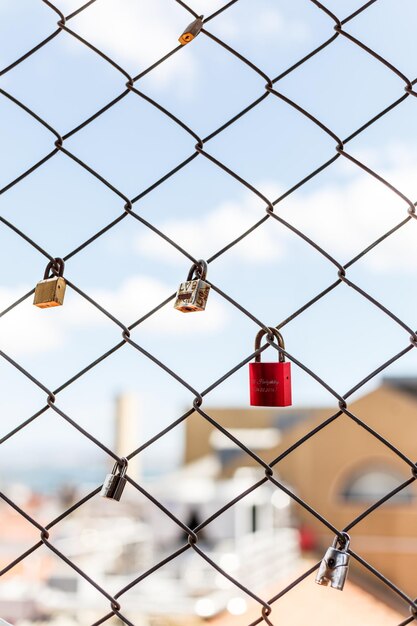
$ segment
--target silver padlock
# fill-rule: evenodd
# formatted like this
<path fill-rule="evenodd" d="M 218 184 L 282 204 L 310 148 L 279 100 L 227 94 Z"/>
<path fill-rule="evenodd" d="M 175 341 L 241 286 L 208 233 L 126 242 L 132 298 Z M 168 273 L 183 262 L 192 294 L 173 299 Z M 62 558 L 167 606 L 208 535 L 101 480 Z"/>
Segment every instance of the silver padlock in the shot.
<path fill-rule="evenodd" d="M 127 459 L 122 458 L 122 466 L 120 463 L 116 462 L 111 473 L 107 475 L 101 489 L 100 496 L 118 501 L 120 501 L 126 482 L 125 474 L 126 474 L 128 464 Z"/>
<path fill-rule="evenodd" d="M 335 589 L 342 590 L 347 578 L 350 556 L 347 552 L 350 544 L 350 536 L 346 533 L 342 533 L 344 540 L 337 536 L 333 542 L 332 546 L 328 548 L 319 568 L 315 581 L 318 585 L 329 585 Z"/>
<path fill-rule="evenodd" d="M 182 312 L 189 312 L 204 311 L 211 286 L 205 282 L 207 271 L 207 263 L 203 260 L 199 260 L 197 265 L 192 266 L 185 282 L 181 283 L 177 292 L 174 308 Z"/>

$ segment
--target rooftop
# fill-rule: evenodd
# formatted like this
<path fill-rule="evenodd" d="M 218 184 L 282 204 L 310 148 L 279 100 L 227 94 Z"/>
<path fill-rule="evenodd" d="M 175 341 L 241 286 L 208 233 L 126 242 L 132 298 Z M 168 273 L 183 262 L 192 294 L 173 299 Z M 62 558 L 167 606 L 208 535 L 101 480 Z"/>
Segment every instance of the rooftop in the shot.
<path fill-rule="evenodd" d="M 392 626 L 401 622 L 407 617 L 407 607 L 402 614 L 390 608 L 355 584 L 348 580 L 342 593 L 327 587 L 314 584 L 315 572 L 289 592 L 272 605 L 273 609 L 270 618 L 273 624 L 285 624 L 285 626 L 299 626 L 304 623 L 310 626 L 352 626 L 356 625 L 377 626 Z M 243 615 L 235 616 L 225 613 L 209 621 L 210 626 L 240 626 L 251 623 L 261 616 L 259 604 L 249 599 L 248 604 L 248 611 Z M 271 588 L 260 594 L 263 599 L 271 598 L 314 564 L 304 561 L 299 572 L 294 572 L 289 580 L 281 582 L 279 588 Z"/>
<path fill-rule="evenodd" d="M 417 377 L 407 376 L 399 376 L 397 377 L 393 376 L 388 377 L 384 377 L 382 381 L 383 385 L 392 387 L 403 392 L 413 395 L 415 397 L 417 397 Z"/>

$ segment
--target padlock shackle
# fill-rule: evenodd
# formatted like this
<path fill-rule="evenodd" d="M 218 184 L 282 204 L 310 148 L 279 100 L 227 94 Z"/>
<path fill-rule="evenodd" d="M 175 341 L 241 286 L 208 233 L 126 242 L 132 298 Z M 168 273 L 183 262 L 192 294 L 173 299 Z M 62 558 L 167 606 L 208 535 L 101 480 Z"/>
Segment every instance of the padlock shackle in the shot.
<path fill-rule="evenodd" d="M 187 277 L 187 281 L 192 281 L 195 277 L 205 281 L 208 267 L 206 261 L 200 259 L 197 263 L 194 263 L 190 269 L 189 273 Z"/>
<path fill-rule="evenodd" d="M 44 280 L 45 280 L 53 276 L 63 277 L 65 264 L 63 258 L 56 258 L 51 260 L 46 267 L 44 274 Z M 49 274 L 52 273 L 52 276 Z"/>
<path fill-rule="evenodd" d="M 128 460 L 124 457 L 120 458 L 122 459 L 116 461 L 113 468 L 111 473 L 115 476 L 118 471 L 117 475 L 119 475 L 124 478 L 127 471 L 128 464 Z"/>
<path fill-rule="evenodd" d="M 350 537 L 348 533 L 344 532 L 342 532 L 340 537 L 340 535 L 336 535 L 336 536 L 333 542 L 332 547 L 337 548 L 339 545 L 339 549 L 347 552 L 349 548 L 350 544 Z M 341 536 L 343 537 L 343 541 L 341 537 Z"/>
<path fill-rule="evenodd" d="M 285 344 L 282 336 L 280 332 L 274 327 L 269 327 L 268 331 L 261 329 L 257 334 L 255 340 L 255 351 L 259 350 L 261 346 L 261 339 L 266 335 L 271 334 L 275 336 L 277 340 L 279 347 L 283 350 L 285 350 Z M 279 350 L 279 362 L 285 362 L 285 355 Z M 261 362 L 261 355 L 259 352 L 255 357 L 255 362 Z"/>

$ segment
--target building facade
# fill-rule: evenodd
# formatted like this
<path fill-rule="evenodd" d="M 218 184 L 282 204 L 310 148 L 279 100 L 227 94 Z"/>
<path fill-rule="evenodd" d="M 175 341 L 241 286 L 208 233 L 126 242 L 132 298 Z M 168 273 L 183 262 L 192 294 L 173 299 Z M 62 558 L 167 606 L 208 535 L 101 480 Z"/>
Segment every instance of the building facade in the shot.
<path fill-rule="evenodd" d="M 386 379 L 379 388 L 348 405 L 349 415 L 336 413 L 337 409 L 322 408 L 256 409 L 205 409 L 208 413 L 268 463 L 278 459 L 274 467 L 278 479 L 284 481 L 292 490 L 336 527 L 342 529 L 382 498 L 413 477 L 411 467 L 391 449 L 369 432 L 364 424 L 386 439 L 413 462 L 417 457 L 417 379 Z M 417 480 L 400 491 L 353 527 L 351 548 L 413 598 L 416 594 L 415 572 L 417 563 Z M 187 420 L 185 464 L 214 454 L 220 461 L 219 478 L 231 477 L 242 467 L 257 465 L 254 460 L 199 415 L 195 414 Z M 319 554 L 333 539 L 330 532 L 312 515 L 302 507 L 295 503 L 294 513 L 299 523 L 313 534 Z M 297 441 L 328 420 L 327 424 L 290 453 L 285 454 Z M 352 559 L 352 566 L 357 574 L 367 576 L 367 570 Z"/>

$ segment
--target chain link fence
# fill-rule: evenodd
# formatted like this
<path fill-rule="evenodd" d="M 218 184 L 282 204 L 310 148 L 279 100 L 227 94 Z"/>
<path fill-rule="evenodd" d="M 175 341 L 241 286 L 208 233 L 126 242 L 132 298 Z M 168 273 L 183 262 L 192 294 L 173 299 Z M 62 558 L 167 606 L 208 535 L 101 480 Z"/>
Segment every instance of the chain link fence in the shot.
<path fill-rule="evenodd" d="M 399 597 L 411 613 L 399 626 L 404 626 L 417 619 L 417 603 L 355 551 L 355 526 L 416 480 L 417 466 L 409 457 L 350 410 L 349 399 L 359 389 L 417 346 L 417 333 L 392 311 L 350 279 L 347 271 L 378 245 L 401 229 L 409 228 L 416 215 L 414 202 L 376 171 L 349 152 L 349 143 L 417 93 L 414 89 L 417 79 L 412 80 L 379 53 L 348 31 L 355 20 L 379 0 L 370 0 L 342 20 L 318 0 L 308 0 L 328 20 L 328 35 L 320 45 L 275 77 L 269 75 L 234 48 L 211 32 L 210 26 L 222 18 L 230 8 L 242 0 L 232 0 L 196 24 L 195 36 L 209 38 L 260 78 L 260 88 L 256 99 L 207 136 L 202 137 L 164 106 L 141 91 L 141 80 L 174 55 L 181 54 L 181 44 L 133 77 L 106 53 L 78 34 L 71 26 L 74 18 L 101 0 L 91 0 L 66 16 L 50 0 L 41 0 L 57 19 L 57 25 L 48 36 L 1 71 L 0 76 L 5 76 L 48 45 L 65 31 L 80 46 L 86 46 L 120 73 L 121 93 L 63 136 L 25 103 L 1 87 L 0 94 L 50 132 L 53 146 L 49 152 L 0 190 L 4 195 L 39 168 L 47 168 L 52 158 L 61 153 L 109 189 L 120 201 L 120 215 L 63 257 L 65 264 L 87 247 L 94 247 L 96 241 L 123 220 L 135 220 L 164 240 L 186 258 L 197 273 L 201 273 L 202 263 L 179 244 L 142 216 L 136 208 L 141 200 L 197 158 L 206 159 L 255 195 L 264 206 L 264 215 L 243 233 L 236 232 L 235 238 L 205 261 L 210 266 L 267 222 L 276 221 L 318 252 L 335 269 L 335 278 L 329 285 L 283 320 L 260 320 L 253 313 L 208 279 L 211 289 L 260 329 L 267 333 L 267 340 L 259 350 L 250 354 L 205 389 L 196 389 L 162 361 L 131 338 L 131 331 L 165 307 L 173 305 L 174 293 L 128 327 L 65 276 L 68 287 L 105 315 L 121 331 L 119 342 L 55 389 L 50 389 L 2 350 L 0 356 L 46 394 L 46 404 L 1 438 L 2 443 L 15 436 L 45 412 L 52 411 L 104 452 L 116 467 L 124 468 L 127 462 L 62 410 L 59 404 L 59 394 L 116 352 L 128 346 L 150 360 L 191 393 L 194 399 L 185 413 L 126 457 L 130 461 L 195 413 L 220 431 L 257 463 L 265 476 L 194 528 L 190 528 L 126 473 L 127 482 L 160 510 L 160 515 L 169 517 L 188 538 L 181 547 L 112 595 L 56 547 L 50 533 L 69 515 L 100 494 L 99 486 L 46 525 L 41 524 L 3 492 L 1 498 L 39 531 L 39 541 L 7 565 L 1 573 L 7 573 L 41 547 L 46 547 L 100 593 L 103 599 L 103 616 L 93 625 L 103 624 L 117 616 L 122 623 L 132 625 L 123 609 L 123 596 L 166 564 L 188 551 L 194 551 L 211 566 L 259 604 L 259 618 L 249 626 L 263 623 L 272 625 L 274 604 L 319 567 L 319 562 L 273 597 L 263 598 L 241 584 L 209 557 L 199 543 L 199 535 L 216 519 L 252 492 L 267 483 L 284 492 L 331 531 L 354 559 Z M 334 397 L 335 407 L 333 415 L 309 432 L 278 457 L 266 462 L 207 413 L 203 403 L 209 394 L 270 345 L 311 377 Z M 282 460 L 341 416 L 348 417 L 392 451 L 409 468 L 410 478 L 376 502 L 343 528 L 338 528 L 276 478 L 275 471 Z M 270 328 L 282 329 L 344 283 L 382 312 L 404 331 L 404 347 L 342 395 L 299 359 L 278 345 Z M 322 173 L 339 159 L 346 159 L 398 197 L 404 204 L 404 214 L 401 220 L 343 265 L 315 241 L 280 216 L 280 204 L 294 192 Z M 189 156 L 149 186 L 131 198 L 68 148 L 67 141 L 125 98 L 142 99 L 189 135 L 192 147 Z M 267 99 L 278 99 L 314 125 L 334 142 L 327 160 L 319 164 L 277 198 L 271 199 L 209 152 L 210 142 L 256 107 L 262 110 L 263 102 Z M 280 81 L 339 39 L 344 37 L 352 47 L 357 47 L 400 79 L 397 98 L 344 139 L 313 114 L 280 92 Z M 59 275 L 63 264 L 10 221 L 0 216 L 1 223 L 44 257 L 52 276 Z M 202 18 L 183 0 L 172 0 L 184 9 L 184 24 Z M 33 297 L 34 288 L 2 311 L 0 317 L 10 316 L 20 303 Z M 350 546 L 346 546 L 346 532 L 351 536 Z"/>

